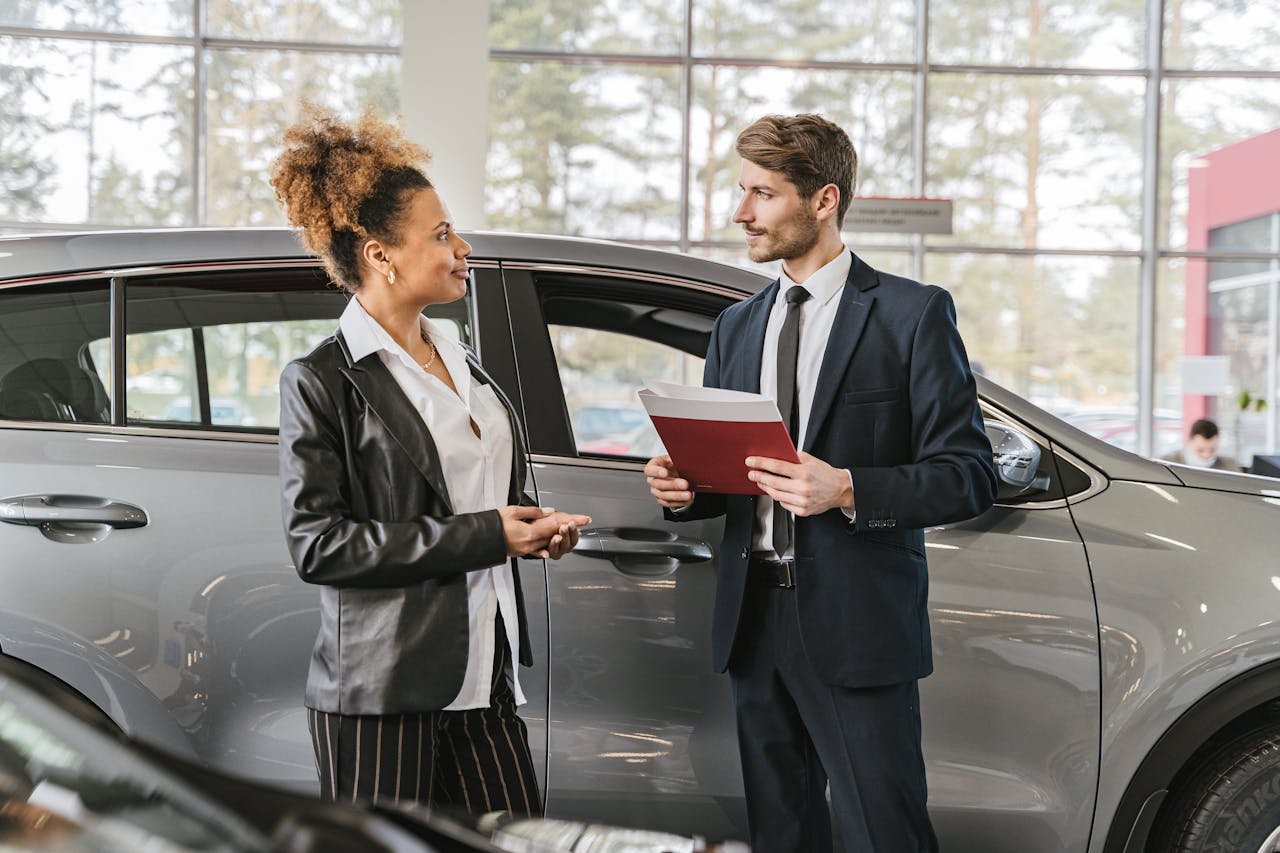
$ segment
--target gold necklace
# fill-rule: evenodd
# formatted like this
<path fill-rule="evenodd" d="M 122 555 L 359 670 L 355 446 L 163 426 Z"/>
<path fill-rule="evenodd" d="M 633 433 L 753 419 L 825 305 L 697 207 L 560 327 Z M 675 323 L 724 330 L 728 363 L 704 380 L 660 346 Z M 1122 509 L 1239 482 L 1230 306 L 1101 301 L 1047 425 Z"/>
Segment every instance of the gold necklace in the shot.
<path fill-rule="evenodd" d="M 431 349 L 431 354 L 429 359 L 421 365 L 425 371 L 433 364 L 437 354 L 437 350 L 434 344 L 430 339 L 425 330 L 420 330 L 421 337 L 422 341 L 428 345 Z"/>

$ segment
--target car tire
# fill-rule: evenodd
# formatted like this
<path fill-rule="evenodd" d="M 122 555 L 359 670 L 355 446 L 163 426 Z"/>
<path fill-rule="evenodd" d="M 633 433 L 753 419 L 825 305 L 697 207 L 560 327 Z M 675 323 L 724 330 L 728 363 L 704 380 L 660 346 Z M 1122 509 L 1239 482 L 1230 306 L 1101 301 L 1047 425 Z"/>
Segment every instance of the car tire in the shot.
<path fill-rule="evenodd" d="M 1241 851 L 1245 853 L 1273 853 L 1280 838 L 1280 725 L 1270 723 L 1236 737 L 1208 755 L 1166 802 L 1146 850 L 1182 853 L 1208 853 L 1212 851 Z"/>

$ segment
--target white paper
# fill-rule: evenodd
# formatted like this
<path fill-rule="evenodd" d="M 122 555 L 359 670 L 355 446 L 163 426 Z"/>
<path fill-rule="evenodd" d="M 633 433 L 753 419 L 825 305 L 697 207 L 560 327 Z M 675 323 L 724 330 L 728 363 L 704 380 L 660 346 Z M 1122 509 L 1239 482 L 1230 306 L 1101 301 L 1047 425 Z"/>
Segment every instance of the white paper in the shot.
<path fill-rule="evenodd" d="M 778 407 L 772 398 L 756 393 L 652 381 L 637 393 L 649 416 L 740 422 L 770 422 L 782 420 Z"/>

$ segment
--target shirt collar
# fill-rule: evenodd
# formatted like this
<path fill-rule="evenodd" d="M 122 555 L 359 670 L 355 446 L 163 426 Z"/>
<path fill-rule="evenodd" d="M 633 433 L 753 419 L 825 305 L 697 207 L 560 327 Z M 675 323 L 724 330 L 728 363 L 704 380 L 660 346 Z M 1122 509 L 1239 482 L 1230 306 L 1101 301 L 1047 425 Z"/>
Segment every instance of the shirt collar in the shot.
<path fill-rule="evenodd" d="M 842 252 L 810 276 L 802 285 L 811 295 L 811 302 L 815 305 L 823 305 L 839 293 L 846 281 L 852 264 L 853 256 L 849 249 L 845 248 Z M 784 301 L 787 290 L 796 283 L 787 275 L 784 268 L 780 273 L 779 301 Z"/>
<path fill-rule="evenodd" d="M 348 302 L 339 320 L 339 328 L 346 340 L 353 362 L 357 362 L 374 352 L 382 351 L 390 355 L 402 358 L 413 365 L 417 363 L 362 306 L 354 295 Z M 452 362 L 460 355 L 465 363 L 465 355 L 458 346 L 444 331 L 425 316 L 419 316 L 419 324 L 423 330 L 429 332 L 432 342 L 441 352 L 441 357 L 447 351 Z"/>
<path fill-rule="evenodd" d="M 361 360 L 371 353 L 383 348 L 375 330 L 382 331 L 362 307 L 353 295 L 349 300 L 339 320 L 339 329 L 346 341 L 353 363 Z"/>
<path fill-rule="evenodd" d="M 339 328 L 346 340 L 354 364 L 374 352 L 383 352 L 416 367 L 420 366 L 360 304 L 354 296 L 349 301 L 339 320 Z M 419 316 L 420 328 L 428 332 L 440 358 L 444 361 L 464 402 L 468 404 L 470 381 L 460 381 L 459 377 L 470 377 L 466 351 L 439 326 L 425 316 Z"/>

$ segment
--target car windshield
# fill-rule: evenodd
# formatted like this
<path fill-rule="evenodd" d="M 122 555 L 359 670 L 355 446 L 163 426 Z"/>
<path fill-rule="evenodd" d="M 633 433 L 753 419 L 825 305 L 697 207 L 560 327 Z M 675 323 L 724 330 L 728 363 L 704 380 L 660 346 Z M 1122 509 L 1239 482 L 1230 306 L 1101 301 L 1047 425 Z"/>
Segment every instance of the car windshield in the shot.
<path fill-rule="evenodd" d="M 131 853 L 138 851 L 250 851 L 270 849 L 265 839 L 235 815 L 213 803 L 180 781 L 132 752 L 127 746 L 103 734 L 10 678 L 0 675 L 0 828 L 5 850 L 86 850 Z"/>

